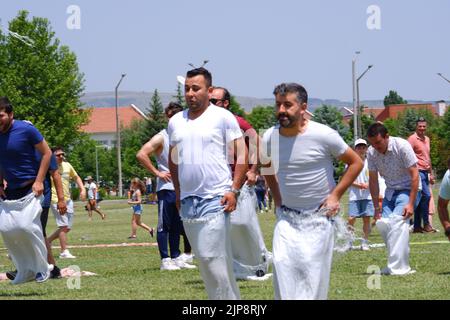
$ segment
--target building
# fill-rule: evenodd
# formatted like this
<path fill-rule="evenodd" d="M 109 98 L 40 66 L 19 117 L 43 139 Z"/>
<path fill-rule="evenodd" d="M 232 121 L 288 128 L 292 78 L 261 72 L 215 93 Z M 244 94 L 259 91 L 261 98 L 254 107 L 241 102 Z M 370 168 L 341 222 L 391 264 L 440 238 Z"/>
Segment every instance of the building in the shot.
<path fill-rule="evenodd" d="M 434 115 L 438 115 L 436 108 L 433 104 L 429 103 L 424 103 L 422 104 L 403 104 L 387 105 L 382 111 L 376 118 L 377 121 L 381 121 L 382 122 L 389 118 L 396 119 L 397 119 L 400 114 L 406 111 L 406 109 L 427 110 L 431 111 Z"/>
<path fill-rule="evenodd" d="M 92 108 L 92 112 L 88 124 L 81 127 L 81 130 L 86 133 L 90 134 L 91 138 L 108 148 L 115 146 L 116 142 L 116 112 L 115 107 L 106 107 L 102 108 Z M 147 119 L 146 115 L 137 107 L 133 104 L 118 108 L 120 128 L 128 128 L 134 120 L 142 120 Z"/>

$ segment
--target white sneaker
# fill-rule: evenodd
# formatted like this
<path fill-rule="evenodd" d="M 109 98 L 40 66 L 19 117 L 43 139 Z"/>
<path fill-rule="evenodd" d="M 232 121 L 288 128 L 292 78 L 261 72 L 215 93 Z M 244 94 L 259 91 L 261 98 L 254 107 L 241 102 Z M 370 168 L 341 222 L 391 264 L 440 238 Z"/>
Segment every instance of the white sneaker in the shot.
<path fill-rule="evenodd" d="M 59 256 L 59 258 L 64 259 L 75 259 L 76 257 L 77 256 L 73 256 L 67 249 L 63 251 Z"/>
<path fill-rule="evenodd" d="M 177 266 L 171 258 L 165 258 L 161 260 L 161 263 L 160 270 L 180 270 L 181 268 Z"/>
<path fill-rule="evenodd" d="M 181 254 L 178 258 L 183 260 L 186 263 L 193 263 L 193 261 L 194 255 L 192 254 L 188 254 L 185 253 Z"/>
<path fill-rule="evenodd" d="M 195 269 L 198 268 L 194 265 L 189 264 L 183 261 L 183 259 L 179 257 L 178 257 L 174 259 L 173 260 L 175 264 L 175 265 L 182 269 Z"/>
<path fill-rule="evenodd" d="M 364 251 L 370 251 L 370 249 L 369 245 L 367 241 L 363 241 L 361 245 L 361 250 Z"/>

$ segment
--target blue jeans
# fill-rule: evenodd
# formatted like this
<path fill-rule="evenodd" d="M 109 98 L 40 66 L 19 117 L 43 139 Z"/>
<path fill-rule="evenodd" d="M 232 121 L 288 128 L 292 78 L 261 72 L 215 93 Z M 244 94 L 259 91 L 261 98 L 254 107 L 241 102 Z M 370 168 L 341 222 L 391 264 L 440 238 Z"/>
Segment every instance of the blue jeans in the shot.
<path fill-rule="evenodd" d="M 265 209 L 267 206 L 265 199 L 265 193 L 266 193 L 265 189 L 261 189 L 255 188 L 255 192 L 257 196 L 259 210 Z"/>
<path fill-rule="evenodd" d="M 224 206 L 220 204 L 222 196 L 217 196 L 213 198 L 209 199 L 202 198 L 197 196 L 190 196 L 181 200 L 181 215 L 182 219 L 194 219 L 205 218 L 209 216 L 212 216 L 220 212 L 223 212 Z"/>
<path fill-rule="evenodd" d="M 431 196 L 430 191 L 429 185 L 428 172 L 420 170 L 419 174 L 422 184 L 421 198 L 417 206 L 414 211 L 414 228 L 418 230 L 421 226 L 422 219 L 424 227 L 429 224 L 429 204 Z"/>
<path fill-rule="evenodd" d="M 402 215 L 404 207 L 408 204 L 410 195 L 410 190 L 395 190 L 391 200 L 389 200 L 385 197 L 382 204 L 382 216 L 385 218 L 389 217 L 393 215 Z M 420 200 L 420 191 L 417 196 L 415 201 L 414 208 L 416 208 Z"/>
<path fill-rule="evenodd" d="M 162 190 L 157 192 L 158 200 L 158 216 L 157 239 L 158 247 L 161 259 L 169 258 L 169 246 L 170 248 L 170 257 L 174 259 L 180 255 L 180 237 L 182 225 L 178 211 L 176 207 L 176 198 L 175 191 L 169 190 Z"/>

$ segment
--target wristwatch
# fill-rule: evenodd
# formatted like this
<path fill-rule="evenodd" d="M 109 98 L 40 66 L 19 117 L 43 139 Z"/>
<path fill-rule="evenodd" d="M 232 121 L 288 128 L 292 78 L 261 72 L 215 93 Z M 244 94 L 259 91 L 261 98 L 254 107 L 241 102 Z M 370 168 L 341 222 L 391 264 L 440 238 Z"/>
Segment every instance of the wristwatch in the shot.
<path fill-rule="evenodd" d="M 233 193 L 234 193 L 236 198 L 240 195 L 240 189 L 237 189 L 233 188 L 229 191 Z"/>

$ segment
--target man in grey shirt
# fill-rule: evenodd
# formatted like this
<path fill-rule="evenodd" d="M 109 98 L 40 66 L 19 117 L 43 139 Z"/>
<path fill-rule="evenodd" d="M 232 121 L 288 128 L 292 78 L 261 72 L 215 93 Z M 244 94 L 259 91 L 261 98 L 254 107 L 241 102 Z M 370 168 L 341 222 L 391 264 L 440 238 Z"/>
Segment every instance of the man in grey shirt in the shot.
<path fill-rule="evenodd" d="M 412 272 L 409 266 L 409 219 L 414 214 L 414 209 L 418 202 L 419 178 L 416 156 L 410 144 L 406 140 L 396 137 L 390 137 L 386 128 L 380 123 L 374 123 L 368 129 L 368 139 L 371 145 L 368 151 L 369 186 L 375 209 L 375 219 L 386 218 L 389 226 L 385 231 L 383 227 L 380 231 L 385 241 L 388 249 L 388 267 L 382 271 L 386 274 L 404 274 Z M 385 195 L 381 209 L 377 200 L 379 195 L 378 172 L 385 179 L 386 185 Z M 403 217 L 403 221 L 398 220 L 399 215 Z M 382 226 L 377 223 L 378 227 Z"/>
<path fill-rule="evenodd" d="M 263 138 L 261 160 L 264 166 L 262 171 L 273 194 L 277 216 L 273 239 L 273 258 L 275 299 L 327 299 L 335 232 L 333 218 L 338 213 L 340 206 L 339 202 L 342 195 L 357 177 L 363 167 L 362 160 L 344 141 L 336 131 L 322 124 L 309 120 L 305 116 L 307 105 L 307 92 L 301 85 L 294 83 L 283 83 L 275 88 L 276 110 L 279 125 L 267 130 Z M 348 168 L 337 186 L 333 178 L 333 159 L 337 159 L 347 164 Z"/>

